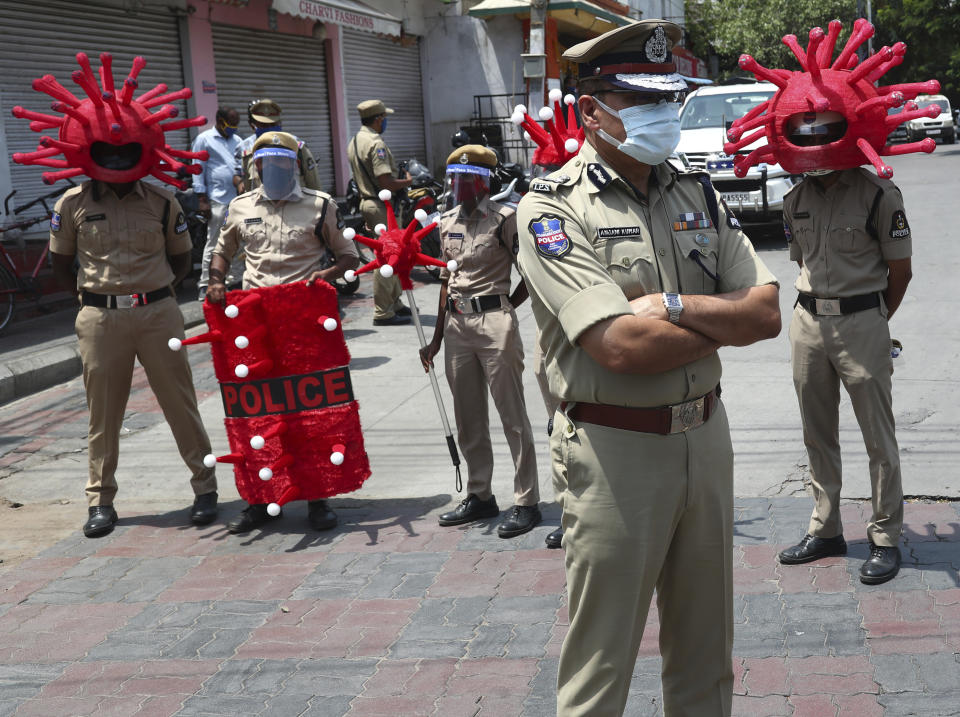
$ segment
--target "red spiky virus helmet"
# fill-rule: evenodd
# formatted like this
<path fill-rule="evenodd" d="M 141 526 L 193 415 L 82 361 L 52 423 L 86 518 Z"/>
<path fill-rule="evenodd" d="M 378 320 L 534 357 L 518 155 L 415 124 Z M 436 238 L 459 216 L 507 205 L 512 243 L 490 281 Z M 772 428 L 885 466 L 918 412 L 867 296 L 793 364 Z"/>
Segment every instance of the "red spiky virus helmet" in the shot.
<path fill-rule="evenodd" d="M 936 93 L 941 87 L 937 81 L 880 86 L 874 84 L 891 69 L 903 62 L 907 46 L 901 42 L 883 48 L 859 63 L 856 50 L 874 34 L 874 26 L 862 18 L 855 22 L 850 38 L 836 60 L 831 62 L 842 24 L 838 20 L 830 21 L 826 34 L 819 26 L 809 31 L 809 43 L 805 51 L 792 34 L 781 38 L 797 58 L 804 71 L 772 70 L 759 65 L 751 55 L 741 55 L 739 66 L 753 73 L 760 80 L 771 82 L 779 88 L 773 98 L 759 105 L 733 123 L 727 134 L 730 141 L 724 145 L 724 153 L 733 154 L 766 136 L 766 144 L 746 154 L 738 154 L 734 161 L 734 174 L 743 178 L 751 166 L 764 162 L 776 162 L 792 174 L 824 169 L 843 170 L 870 163 L 881 177 L 890 178 L 894 171 L 880 157 L 935 150 L 935 141 L 929 138 L 919 142 L 891 146 L 885 141 L 893 128 L 906 121 L 920 117 L 933 117 L 940 112 L 936 106 L 920 109 L 911 100 L 921 93 Z M 904 111 L 888 116 L 889 108 L 904 106 Z"/>
<path fill-rule="evenodd" d="M 21 164 L 51 167 L 60 171 L 44 172 L 43 181 L 47 184 L 84 174 L 94 179 L 112 183 L 126 183 L 150 176 L 182 189 L 186 189 L 187 183 L 172 175 L 182 170 L 196 175 L 203 169 L 197 164 L 184 164 L 181 159 L 207 160 L 208 153 L 177 150 L 166 144 L 164 133 L 206 124 L 206 117 L 200 117 L 164 122 L 177 116 L 179 110 L 169 102 L 192 97 L 189 87 L 167 94 L 168 86 L 162 83 L 134 99 L 133 95 L 138 86 L 137 78 L 147 61 L 138 55 L 133 61 L 131 70 L 119 91 L 115 90 L 111 54 L 100 54 L 99 86 L 86 53 L 77 53 L 76 58 L 81 69 L 72 73 L 72 79 L 86 93 L 86 99 L 79 99 L 49 74 L 33 81 L 32 88 L 55 99 L 50 108 L 63 117 L 35 112 L 16 105 L 11 111 L 15 117 L 31 120 L 30 129 L 39 132 L 56 128 L 59 132 L 58 139 L 42 135 L 36 152 L 12 154 L 14 161 Z M 64 159 L 54 158 L 63 153 Z"/>
<path fill-rule="evenodd" d="M 525 105 L 517 105 L 510 120 L 524 130 L 526 139 L 534 142 L 537 146 L 532 159 L 532 164 L 550 168 L 558 168 L 574 157 L 578 152 L 584 141 L 584 131 L 578 124 L 574 108 L 576 98 L 571 94 L 564 96 L 560 90 L 554 89 L 549 92 L 549 100 L 553 105 L 553 109 L 546 107 L 540 108 L 539 117 L 545 123 L 542 128 L 527 112 Z M 566 106 L 566 121 L 561 104 L 561 98 Z"/>

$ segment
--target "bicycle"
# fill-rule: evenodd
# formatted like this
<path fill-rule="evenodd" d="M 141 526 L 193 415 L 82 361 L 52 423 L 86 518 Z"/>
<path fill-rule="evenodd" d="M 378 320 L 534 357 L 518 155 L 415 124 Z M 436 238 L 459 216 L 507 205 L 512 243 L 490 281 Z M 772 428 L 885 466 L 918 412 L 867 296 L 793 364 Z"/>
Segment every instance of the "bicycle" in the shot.
<path fill-rule="evenodd" d="M 0 242 L 0 334 L 4 331 L 11 322 L 17 297 L 22 295 L 31 299 L 42 312 L 39 302 L 41 297 L 38 276 L 49 255 L 49 241 L 47 241 L 31 272 L 27 275 L 23 275 L 1 240 Z M 8 232 L 26 229 L 51 219 L 53 211 L 46 202 L 57 197 L 67 190 L 69 186 L 60 188 L 33 200 L 10 211 L 10 201 L 17 190 L 11 191 L 4 200 L 4 214 L 8 217 L 17 215 L 38 204 L 45 210 L 43 215 L 17 221 L 11 224 L 0 225 L 0 240 Z M 69 182 L 70 186 L 75 186 L 74 182 Z"/>

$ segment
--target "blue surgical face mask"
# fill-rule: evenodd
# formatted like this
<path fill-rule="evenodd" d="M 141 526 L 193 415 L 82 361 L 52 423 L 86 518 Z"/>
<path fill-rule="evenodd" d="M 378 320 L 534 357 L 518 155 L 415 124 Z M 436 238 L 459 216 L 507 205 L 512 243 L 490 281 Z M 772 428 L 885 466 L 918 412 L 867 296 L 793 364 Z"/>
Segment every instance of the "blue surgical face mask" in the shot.
<path fill-rule="evenodd" d="M 662 101 L 655 104 L 636 105 L 619 111 L 611 108 L 594 96 L 594 101 L 605 111 L 621 120 L 626 134 L 626 140 L 622 142 L 602 129 L 598 131 L 600 137 L 623 153 L 640 162 L 650 165 L 657 165 L 666 160 L 679 144 L 680 135 L 679 103 Z"/>
<path fill-rule="evenodd" d="M 282 125 L 279 123 L 266 127 L 262 127 L 258 126 L 254 128 L 255 136 L 260 137 L 264 133 L 270 131 L 282 131 Z"/>
<path fill-rule="evenodd" d="M 227 138 L 233 137 L 237 132 L 237 128 L 228 126 L 223 126 L 222 131 L 223 135 Z"/>
<path fill-rule="evenodd" d="M 380 132 L 381 133 L 382 133 L 386 130 L 388 122 L 388 118 L 384 117 L 382 121 Z"/>

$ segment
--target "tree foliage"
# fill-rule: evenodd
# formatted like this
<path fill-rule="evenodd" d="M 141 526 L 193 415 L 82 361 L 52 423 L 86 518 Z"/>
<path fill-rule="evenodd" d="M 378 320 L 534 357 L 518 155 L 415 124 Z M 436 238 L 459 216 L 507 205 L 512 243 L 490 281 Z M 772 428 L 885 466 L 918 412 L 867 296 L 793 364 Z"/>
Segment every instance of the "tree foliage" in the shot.
<path fill-rule="evenodd" d="M 844 27 L 838 42 L 838 53 L 849 36 L 854 21 L 857 17 L 857 0 L 686 0 L 686 25 L 691 49 L 701 57 L 717 56 L 720 78 L 744 73 L 737 66 L 738 57 L 744 53 L 752 54 L 763 66 L 799 70 L 798 61 L 780 39 L 787 34 L 796 34 L 802 47 L 807 46 L 809 29 L 818 26 L 825 29 L 831 19 L 840 19 Z M 884 83 L 938 79 L 954 104 L 960 103 L 960 0 L 873 0 L 873 22 L 877 29 L 873 42 L 874 49 L 903 40 L 908 48 L 904 63 L 884 76 Z"/>

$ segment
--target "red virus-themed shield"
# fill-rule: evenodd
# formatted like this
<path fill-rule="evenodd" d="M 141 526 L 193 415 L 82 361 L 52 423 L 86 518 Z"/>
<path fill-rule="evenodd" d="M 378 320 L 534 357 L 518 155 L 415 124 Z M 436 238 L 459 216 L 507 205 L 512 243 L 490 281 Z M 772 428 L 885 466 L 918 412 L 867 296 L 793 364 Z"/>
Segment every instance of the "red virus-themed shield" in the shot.
<path fill-rule="evenodd" d="M 210 332 L 184 341 L 170 340 L 171 349 L 178 350 L 182 344 L 210 342 L 215 373 L 220 383 L 231 454 L 207 458 L 208 466 L 217 462 L 233 464 L 238 492 L 250 504 L 270 504 L 271 513 L 289 501 L 322 499 L 358 489 L 370 473 L 348 366 L 350 359 L 340 323 L 335 289 L 321 281 L 308 287 L 304 282 L 228 293 L 226 307 L 205 302 L 204 311 Z"/>

